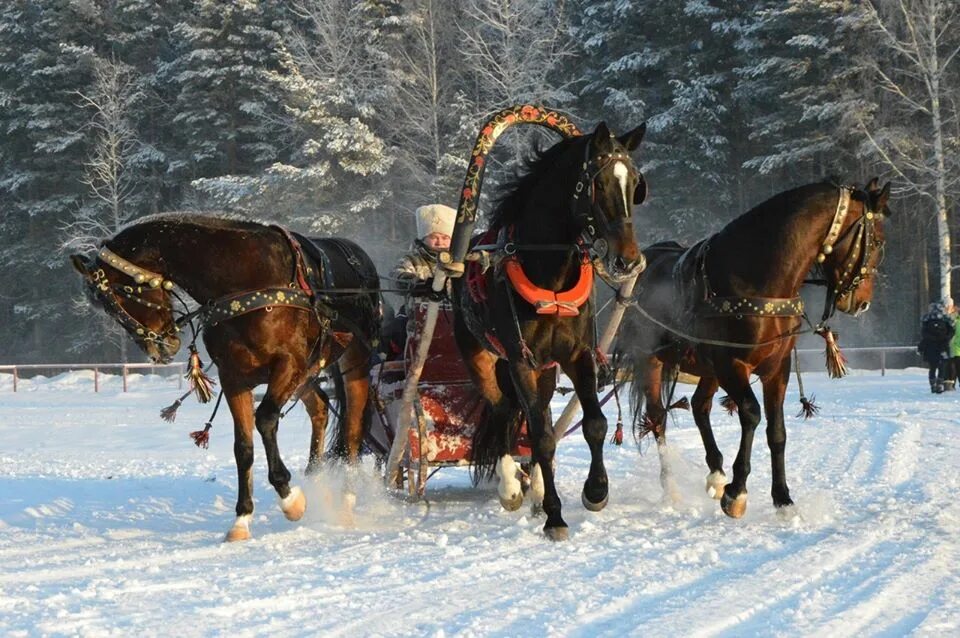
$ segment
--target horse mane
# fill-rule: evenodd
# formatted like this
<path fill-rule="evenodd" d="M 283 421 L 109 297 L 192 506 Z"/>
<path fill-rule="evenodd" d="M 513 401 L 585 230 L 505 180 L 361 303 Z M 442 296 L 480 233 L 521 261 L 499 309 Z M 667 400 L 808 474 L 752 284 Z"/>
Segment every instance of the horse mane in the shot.
<path fill-rule="evenodd" d="M 839 192 L 840 184 L 831 178 L 823 181 L 803 185 L 777 194 L 758 204 L 746 212 L 727 223 L 719 232 L 729 232 L 735 234 L 742 230 L 751 229 L 762 227 L 767 223 L 773 223 L 778 222 L 783 218 L 805 209 L 810 201 L 829 193 L 835 195 Z M 860 189 L 854 189 L 854 197 L 862 201 L 862 196 L 856 196 Z"/>
<path fill-rule="evenodd" d="M 522 163 L 506 186 L 507 190 L 498 199 L 492 211 L 487 217 L 490 228 L 501 228 L 516 222 L 522 209 L 522 203 L 528 199 L 530 192 L 543 171 L 549 170 L 559 157 L 578 141 L 585 137 L 575 137 L 563 140 L 547 148 L 536 148 Z"/>
<path fill-rule="evenodd" d="M 172 211 L 147 215 L 133 220 L 121 228 L 121 232 L 131 227 L 146 223 L 163 222 L 191 224 L 206 229 L 219 230 L 257 231 L 268 227 L 270 222 L 253 221 L 234 217 L 229 213 L 222 211 L 197 212 L 181 211 Z"/>

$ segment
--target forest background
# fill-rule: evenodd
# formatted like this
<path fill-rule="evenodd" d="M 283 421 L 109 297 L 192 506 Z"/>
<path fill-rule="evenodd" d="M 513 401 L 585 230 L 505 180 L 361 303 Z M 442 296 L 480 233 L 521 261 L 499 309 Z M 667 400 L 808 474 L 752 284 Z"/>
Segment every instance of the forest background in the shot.
<path fill-rule="evenodd" d="M 475 136 L 484 117 L 506 105 L 532 101 L 563 110 L 588 130 L 601 119 L 621 133 L 646 120 L 649 132 L 636 158 L 651 186 L 651 199 L 635 213 L 642 244 L 669 238 L 690 244 L 776 192 L 830 176 L 862 185 L 875 174 L 895 184 L 887 247 L 874 308 L 845 344 L 915 343 L 919 316 L 930 301 L 952 294 L 951 210 L 960 190 L 960 28 L 957 4 L 948 0 L 298 0 L 287 2 L 187 0 L 4 0 L 0 13 L 0 363 L 141 360 L 110 320 L 87 305 L 66 254 L 86 250 L 141 216 L 169 210 L 213 211 L 282 223 L 306 233 L 357 238 L 385 271 L 412 240 L 414 208 L 433 201 L 454 205 Z M 493 195 L 534 147 L 551 143 L 545 134 L 510 132 L 496 151 L 484 194 Z"/>

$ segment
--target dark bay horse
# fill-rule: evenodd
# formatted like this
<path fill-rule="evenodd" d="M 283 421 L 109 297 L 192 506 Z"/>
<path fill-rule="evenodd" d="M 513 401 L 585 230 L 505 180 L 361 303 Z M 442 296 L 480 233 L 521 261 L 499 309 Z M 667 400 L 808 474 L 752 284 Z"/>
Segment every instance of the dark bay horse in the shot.
<path fill-rule="evenodd" d="M 344 414 L 348 460 L 356 461 L 362 436 L 362 418 L 368 395 L 370 349 L 378 339 L 380 310 L 377 272 L 368 255 L 352 242 L 340 239 L 307 240 L 278 227 L 201 215 L 171 213 L 143 219 L 104 241 L 96 256 L 71 255 L 72 263 L 85 279 L 88 296 L 120 324 L 154 362 L 169 362 L 181 347 L 180 328 L 194 317 L 201 322 L 204 343 L 219 372 L 220 383 L 234 421 L 234 450 L 238 474 L 237 518 L 226 540 L 247 540 L 252 512 L 253 428 L 260 433 L 268 462 L 269 480 L 280 498 L 280 507 L 289 520 L 299 520 L 307 503 L 300 487 L 290 487 L 291 475 L 281 459 L 276 438 L 281 407 L 298 393 L 310 415 L 312 426 L 308 471 L 319 468 L 328 408 L 310 380 L 323 368 L 338 361 L 344 380 L 346 410 Z M 181 290 L 200 304 L 198 310 L 175 318 L 174 302 Z M 266 394 L 254 412 L 253 388 L 266 383 Z"/>
<path fill-rule="evenodd" d="M 598 402 L 594 304 L 590 295 L 595 269 L 610 281 L 620 281 L 643 268 L 643 257 L 634 238 L 631 209 L 645 198 L 646 186 L 629 155 L 642 141 L 644 125 L 617 139 L 602 122 L 592 134 L 565 139 L 541 153 L 498 206 L 486 237 L 500 245 L 500 265 L 483 273 L 476 271 L 454 281 L 455 335 L 468 369 L 490 407 L 489 417 L 474 439 L 473 461 L 480 474 L 496 471 L 501 477 L 500 501 L 507 510 L 517 509 L 524 499 L 509 452 L 513 446 L 523 409 L 532 443 L 535 483 L 542 485 L 546 536 L 559 541 L 568 535 L 554 481 L 555 436 L 549 406 L 556 382 L 555 362 L 571 378 L 584 411 L 583 432 L 591 451 L 592 463 L 581 497 L 587 509 L 598 510 L 605 506 L 609 490 L 601 452 L 608 425 Z"/>
<path fill-rule="evenodd" d="M 704 444 L 708 468 L 707 489 L 728 516 L 739 518 L 745 513 L 753 434 L 761 418 L 761 406 L 750 386 L 750 375 L 760 377 L 772 466 L 772 499 L 777 508 L 793 505 L 786 480 L 784 457 L 786 438 L 783 405 L 790 372 L 790 354 L 805 315 L 798 291 L 813 267 L 818 266 L 828 291 L 821 326 L 837 309 L 855 316 L 867 310 L 884 244 L 883 219 L 888 212 L 889 183 L 880 189 L 875 179 L 863 190 L 840 187 L 831 183 L 811 184 L 780 193 L 739 217 L 718 232 L 686 250 L 671 241 L 644 249 L 649 264 L 638 285 L 636 305 L 622 331 L 621 349 L 633 363 L 635 424 L 638 419 L 656 435 L 661 461 L 661 480 L 667 490 L 670 477 L 664 450 L 666 415 L 662 393 L 665 381 L 680 371 L 700 377 L 690 405 Z M 713 396 L 721 386 L 738 408 L 742 432 L 731 483 L 726 484 L 722 456 L 714 438 L 709 419 Z"/>

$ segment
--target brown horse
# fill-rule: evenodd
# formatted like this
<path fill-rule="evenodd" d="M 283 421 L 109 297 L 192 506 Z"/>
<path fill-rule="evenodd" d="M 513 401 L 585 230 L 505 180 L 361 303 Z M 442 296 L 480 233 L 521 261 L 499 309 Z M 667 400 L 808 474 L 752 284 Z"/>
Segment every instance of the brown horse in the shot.
<path fill-rule="evenodd" d="M 377 272 L 370 258 L 354 243 L 338 239 L 308 240 L 277 227 L 200 215 L 171 213 L 144 219 L 102 242 L 100 251 L 94 256 L 71 255 L 72 263 L 84 278 L 89 298 L 120 323 L 153 362 L 169 362 L 180 348 L 180 326 L 200 320 L 205 347 L 218 368 L 221 387 L 234 420 L 234 450 L 238 474 L 237 519 L 227 535 L 227 541 L 248 539 L 252 511 L 253 428 L 259 432 L 267 455 L 270 482 L 280 498 L 280 507 L 289 520 L 299 520 L 307 504 L 300 488 L 290 486 L 291 475 L 281 459 L 276 437 L 281 407 L 299 393 L 313 422 L 308 471 L 316 470 L 322 457 L 328 407 L 310 380 L 325 367 L 337 361 L 344 378 L 346 410 L 344 414 L 348 461 L 357 461 L 363 426 L 362 418 L 368 395 L 370 349 L 378 339 L 380 309 Z M 195 299 L 200 308 L 175 318 L 174 300 L 181 300 L 178 290 Z M 266 394 L 254 412 L 253 388 L 266 383 Z"/>
<path fill-rule="evenodd" d="M 855 316 L 867 311 L 884 243 L 883 221 L 891 185 L 879 189 L 876 178 L 863 190 L 842 188 L 830 183 L 815 183 L 783 192 L 742 215 L 715 234 L 685 250 L 671 241 L 644 249 L 649 264 L 637 287 L 636 306 L 624 328 L 621 349 L 633 363 L 635 421 L 656 435 L 661 461 L 661 480 L 669 490 L 670 473 L 665 456 L 666 409 L 661 394 L 665 384 L 680 371 L 700 377 L 691 406 L 705 449 L 708 468 L 707 489 L 729 516 L 737 518 L 745 513 L 753 434 L 761 418 L 760 405 L 750 386 L 751 374 L 761 379 L 772 468 L 772 499 L 777 508 L 793 505 L 786 480 L 784 460 L 786 433 L 782 406 L 790 372 L 790 354 L 805 317 L 799 291 L 809 271 L 819 264 L 827 292 L 821 327 L 836 309 Z M 721 386 L 738 408 L 742 432 L 731 483 L 727 484 L 722 459 L 709 422 L 712 398 Z M 832 333 L 823 332 L 831 348 Z"/>
<path fill-rule="evenodd" d="M 629 156 L 643 140 L 644 125 L 616 139 L 602 122 L 592 134 L 570 138 L 555 144 L 534 161 L 495 211 L 490 236 L 497 243 L 501 266 L 454 280 L 455 335 L 468 369 L 490 407 L 488 418 L 475 436 L 473 458 L 479 475 L 495 470 L 501 477 L 500 501 L 508 511 L 520 507 L 523 497 L 510 452 L 514 447 L 523 409 L 533 449 L 534 485 L 543 487 L 544 534 L 556 541 L 569 535 L 554 482 L 553 462 L 557 439 L 551 420 L 550 403 L 556 384 L 555 362 L 570 377 L 584 410 L 583 432 L 593 458 L 581 497 L 586 508 L 597 511 L 606 505 L 609 486 L 601 452 L 608 427 L 597 397 L 595 307 L 590 293 L 595 270 L 612 282 L 632 276 L 643 267 L 643 257 L 635 241 L 632 220 L 633 205 L 643 201 L 647 186 Z M 477 292 L 480 287 L 486 291 L 482 300 Z"/>

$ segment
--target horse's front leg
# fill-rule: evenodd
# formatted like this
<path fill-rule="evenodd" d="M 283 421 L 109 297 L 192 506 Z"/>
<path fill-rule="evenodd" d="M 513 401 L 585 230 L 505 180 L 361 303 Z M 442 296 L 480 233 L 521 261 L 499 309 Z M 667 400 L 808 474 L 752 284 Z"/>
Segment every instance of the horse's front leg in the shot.
<path fill-rule="evenodd" d="M 253 436 L 254 419 L 253 402 L 253 394 L 251 390 L 237 387 L 228 378 L 221 374 L 222 387 L 230 411 L 234 421 L 234 452 L 238 476 L 238 491 L 236 507 L 236 521 L 228 532 L 225 540 L 230 542 L 250 539 L 250 521 L 254 508 L 252 496 L 253 484 L 252 468 L 254 459 Z"/>
<path fill-rule="evenodd" d="M 768 445 L 771 453 L 772 475 L 772 499 L 775 507 L 781 508 L 793 505 L 786 480 L 785 467 L 785 455 L 786 433 L 783 408 L 784 398 L 790 372 L 790 358 L 789 353 L 784 359 L 779 370 L 769 377 L 762 379 L 765 414 L 767 421 L 767 428 L 766 432 Z"/>
<path fill-rule="evenodd" d="M 295 390 L 304 381 L 305 369 L 291 355 L 274 362 L 271 372 L 266 393 L 256 410 L 255 417 L 255 424 L 263 443 L 268 465 L 268 479 L 276 491 L 280 500 L 280 507 L 287 519 L 293 521 L 299 520 L 303 516 L 306 506 L 306 498 L 299 487 L 290 487 L 291 474 L 282 461 L 277 441 L 277 433 L 281 408 L 290 398 Z"/>
<path fill-rule="evenodd" d="M 723 370 L 717 370 L 719 383 L 737 405 L 741 426 L 741 438 L 737 456 L 733 465 L 733 477 L 731 482 L 725 486 L 721 501 L 721 508 L 729 517 L 740 518 L 745 514 L 747 503 L 747 493 L 746 484 L 751 468 L 751 456 L 754 432 L 761 419 L 761 410 L 760 405 L 750 386 L 749 380 L 750 370 L 743 362 L 734 360 Z"/>
<path fill-rule="evenodd" d="M 726 481 L 726 476 L 723 470 L 723 457 L 716 443 L 710 420 L 713 398 L 719 387 L 716 377 L 701 377 L 692 398 L 691 405 L 693 416 L 701 437 L 705 452 L 705 458 L 709 471 L 706 481 L 706 491 L 713 499 L 721 499 Z"/>
<path fill-rule="evenodd" d="M 597 380 L 596 367 L 592 352 L 584 349 L 564 366 L 564 371 L 571 380 L 582 407 L 583 415 L 582 431 L 591 453 L 591 466 L 581 494 L 581 500 L 585 508 L 591 511 L 600 511 L 606 506 L 608 499 L 608 479 L 603 460 L 603 446 L 605 442 L 608 426 L 607 420 L 603 413 L 597 394 Z"/>
<path fill-rule="evenodd" d="M 539 390 L 539 381 L 540 373 L 524 363 L 510 363 L 510 374 L 525 415 L 533 448 L 533 460 L 539 467 L 543 482 L 544 493 L 542 506 L 547 518 L 544 528 L 545 535 L 552 540 L 566 540 L 568 536 L 568 527 L 561 515 L 561 503 L 556 489 L 554 477 L 554 459 L 557 441 L 549 411 L 549 402 L 540 401 Z"/>

